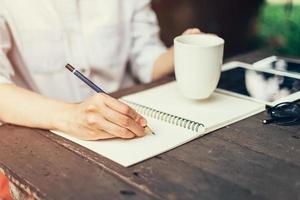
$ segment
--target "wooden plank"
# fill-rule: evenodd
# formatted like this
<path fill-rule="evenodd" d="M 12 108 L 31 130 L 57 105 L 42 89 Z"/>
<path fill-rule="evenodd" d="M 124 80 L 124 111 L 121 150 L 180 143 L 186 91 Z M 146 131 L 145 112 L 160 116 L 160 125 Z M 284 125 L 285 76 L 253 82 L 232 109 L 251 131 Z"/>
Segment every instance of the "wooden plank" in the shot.
<path fill-rule="evenodd" d="M 261 123 L 261 119 L 264 118 L 265 114 L 260 114 L 229 126 L 231 131 L 221 131 L 215 132 L 214 136 L 225 140 L 229 142 L 237 144 L 257 152 L 270 156 L 274 158 L 282 160 L 282 162 L 287 162 L 291 163 L 300 167 L 300 132 L 295 130 L 300 130 L 300 126 L 293 126 L 294 129 L 290 129 L 286 126 L 284 130 L 277 125 L 264 125 Z"/>
<path fill-rule="evenodd" d="M 38 199 L 106 199 L 156 199 L 157 197 L 153 194 L 148 194 L 144 191 L 140 191 L 108 173 L 88 160 L 68 150 L 61 145 L 55 143 L 31 129 L 20 127 L 6 125 L 0 128 L 0 166 L 10 178 L 17 186 L 22 188 L 34 197 Z"/>
<path fill-rule="evenodd" d="M 250 52 L 235 56 L 231 58 L 226 59 L 224 62 L 234 61 L 238 61 L 245 62 L 251 64 L 260 60 L 277 54 L 274 54 L 271 49 L 260 49 L 255 51 L 250 51 Z"/>
<path fill-rule="evenodd" d="M 125 168 L 91 151 L 64 139 L 52 133 L 44 131 L 40 131 L 41 134 L 75 152 L 94 163 L 108 172 L 116 176 L 135 187 L 142 188 L 155 194 L 163 199 L 254 199 L 265 199 L 258 194 L 254 194 L 249 190 L 229 181 L 219 177 L 211 173 L 192 166 L 187 163 L 171 157 L 166 154 L 153 158 L 129 168 Z"/>
<path fill-rule="evenodd" d="M 224 139 L 219 135 L 240 134 L 232 128 L 225 128 L 157 157 L 127 169 L 120 166 L 86 149 L 74 148 L 72 144 L 67 141 L 62 142 L 60 137 L 49 133 L 44 133 L 48 137 L 53 140 L 80 154 L 106 170 L 133 185 L 139 185 L 139 187 L 150 189 L 152 193 L 159 195 L 163 199 L 171 197 L 177 199 L 196 199 L 201 197 L 201 199 L 218 199 L 225 194 L 227 195 L 221 199 L 245 199 L 249 198 L 262 199 L 281 199 L 284 197 L 287 199 L 294 199 L 300 195 L 299 190 L 300 185 L 298 183 L 300 179 L 299 166 L 281 159 L 277 159 L 270 156 L 235 143 L 227 138 Z"/>
<path fill-rule="evenodd" d="M 260 195 L 267 199 L 300 199 L 300 167 L 292 163 L 279 159 L 277 159 L 262 153 L 254 151 L 241 145 L 217 138 L 214 133 L 209 135 L 179 148 L 173 151 L 168 152 L 166 156 L 170 156 L 177 160 L 187 163 L 192 166 L 203 170 L 236 184 L 241 187 L 246 188 L 254 194 Z M 222 134 L 230 133 L 233 130 L 228 128 L 222 130 Z"/>

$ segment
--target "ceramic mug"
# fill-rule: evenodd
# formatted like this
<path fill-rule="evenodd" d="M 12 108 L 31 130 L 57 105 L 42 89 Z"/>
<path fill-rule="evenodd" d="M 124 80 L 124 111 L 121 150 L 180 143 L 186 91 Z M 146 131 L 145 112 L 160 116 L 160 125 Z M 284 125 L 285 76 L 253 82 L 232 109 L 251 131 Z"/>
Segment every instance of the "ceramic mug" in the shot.
<path fill-rule="evenodd" d="M 196 35 L 184 35 L 174 38 L 174 51 L 175 73 L 177 83 L 178 87 L 181 92 L 186 98 L 193 99 L 206 99 L 213 93 L 216 88 L 220 78 L 221 72 L 221 68 L 223 60 L 224 44 L 224 40 L 217 36 L 210 34 L 200 34 Z"/>

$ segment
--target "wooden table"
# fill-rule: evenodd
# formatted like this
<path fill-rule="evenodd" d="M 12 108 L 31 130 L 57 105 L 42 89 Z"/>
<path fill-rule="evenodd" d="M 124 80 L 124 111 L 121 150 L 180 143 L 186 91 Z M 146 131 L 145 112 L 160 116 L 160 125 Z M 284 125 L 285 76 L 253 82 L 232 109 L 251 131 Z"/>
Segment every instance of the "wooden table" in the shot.
<path fill-rule="evenodd" d="M 262 125 L 261 120 L 267 117 L 266 113 L 262 113 L 214 132 L 173 150 L 129 168 L 122 167 L 107 159 L 47 131 L 7 125 L 0 128 L 0 169 L 9 177 L 11 186 L 18 199 L 80 199 L 84 200 L 95 199 L 220 199 L 288 199 L 295 200 L 300 198 L 300 126 L 285 127 L 274 125 Z M 149 85 L 143 85 L 115 93 L 115 97 L 145 89 L 152 86 L 161 84 L 171 80 L 167 78 Z M 254 53 L 234 58 L 250 62 L 265 55 L 260 53 Z"/>

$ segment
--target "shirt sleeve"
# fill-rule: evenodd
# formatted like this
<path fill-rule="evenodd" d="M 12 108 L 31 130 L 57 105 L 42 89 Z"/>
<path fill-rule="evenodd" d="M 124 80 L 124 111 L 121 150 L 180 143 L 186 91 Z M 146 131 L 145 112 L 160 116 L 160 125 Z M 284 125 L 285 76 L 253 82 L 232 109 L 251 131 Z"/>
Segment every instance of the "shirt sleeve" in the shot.
<path fill-rule="evenodd" d="M 130 64 L 133 75 L 137 78 L 144 83 L 151 82 L 152 78 L 153 67 L 156 60 L 162 53 L 166 51 L 166 48 L 160 39 L 159 33 L 160 31 L 156 14 L 154 12 L 151 7 L 150 0 L 139 0 L 135 2 L 137 2 L 135 11 L 132 20 L 132 33 L 131 31 L 132 39 L 132 43 L 130 53 Z"/>
<path fill-rule="evenodd" d="M 12 83 L 11 77 L 14 75 L 14 72 L 11 64 L 7 56 L 7 54 L 11 48 L 12 46 L 10 35 L 6 24 L 4 18 L 0 16 L 0 84 L 5 83 Z"/>

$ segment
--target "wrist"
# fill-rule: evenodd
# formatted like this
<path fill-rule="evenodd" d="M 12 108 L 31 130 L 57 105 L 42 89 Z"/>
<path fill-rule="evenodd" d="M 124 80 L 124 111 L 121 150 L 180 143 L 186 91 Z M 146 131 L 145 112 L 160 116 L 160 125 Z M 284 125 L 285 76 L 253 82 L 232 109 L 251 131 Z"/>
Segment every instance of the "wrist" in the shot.
<path fill-rule="evenodd" d="M 153 73 L 152 76 L 153 80 L 155 80 L 172 73 L 174 72 L 174 47 L 170 47 L 166 52 L 159 56 L 159 57 L 156 61 L 154 65 Z"/>
<path fill-rule="evenodd" d="M 75 104 L 60 102 L 55 112 L 51 121 L 52 123 L 52 129 L 55 130 L 59 131 L 68 132 L 71 126 L 73 116 L 72 111 L 74 111 L 75 107 Z"/>

